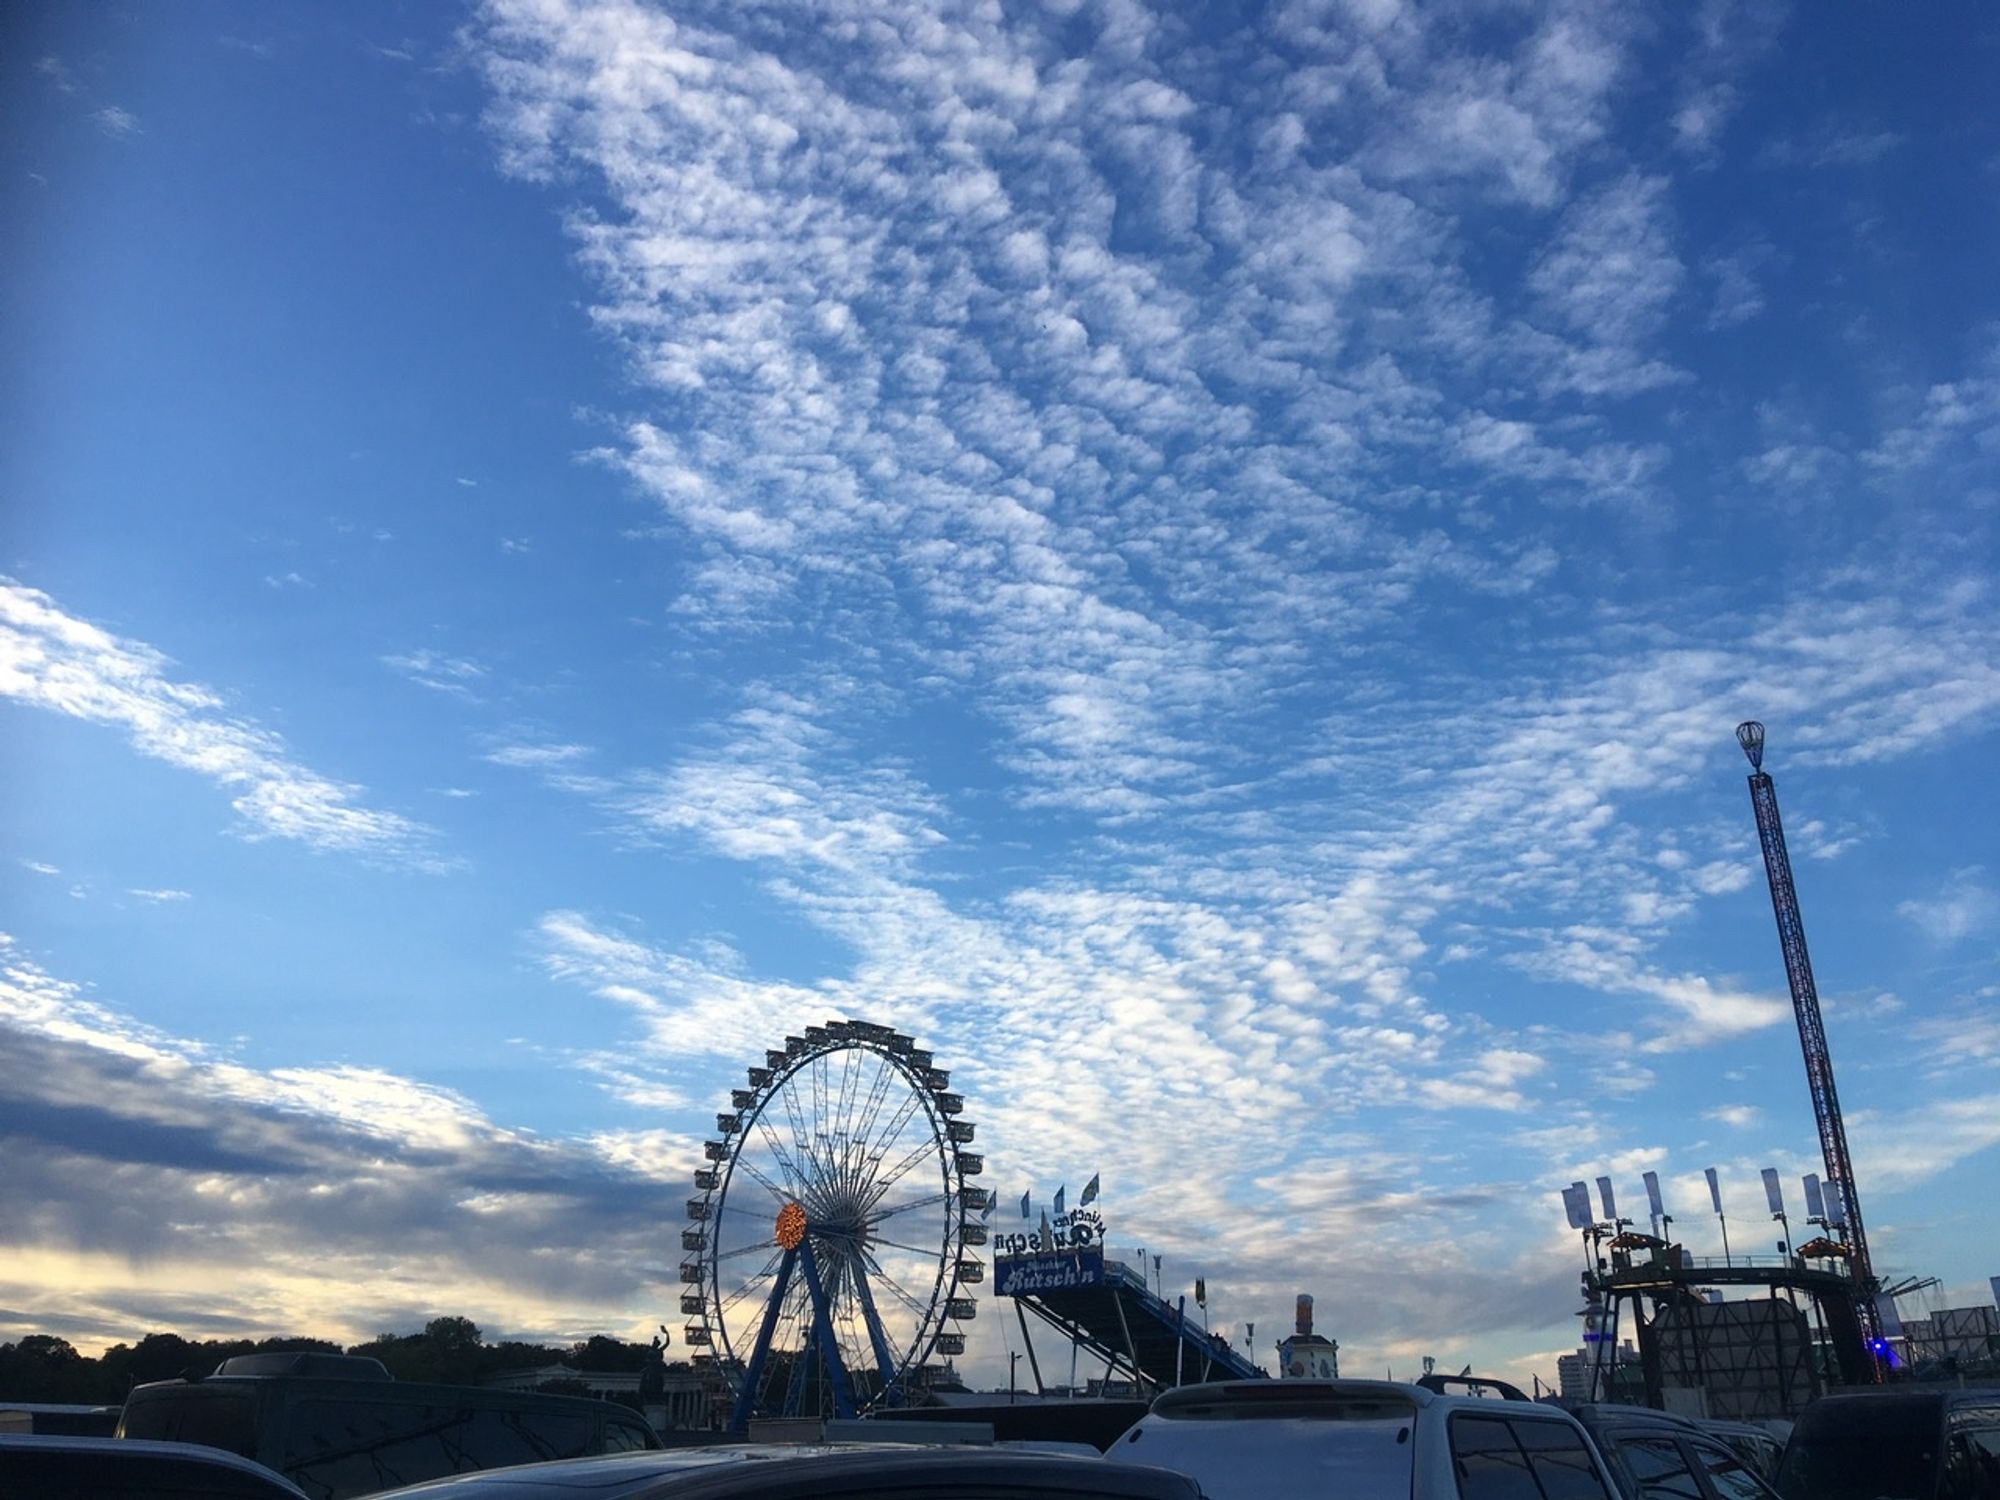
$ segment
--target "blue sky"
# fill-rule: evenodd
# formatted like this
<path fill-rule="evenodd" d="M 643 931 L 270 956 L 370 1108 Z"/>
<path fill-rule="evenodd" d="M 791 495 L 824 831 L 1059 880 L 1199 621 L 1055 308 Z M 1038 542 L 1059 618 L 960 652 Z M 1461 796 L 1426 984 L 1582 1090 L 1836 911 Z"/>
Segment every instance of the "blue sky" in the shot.
<path fill-rule="evenodd" d="M 1248 4 L 1202 20 L 1142 4 L 520 4 L 47 8 L 7 22 L 0 702 L 3 737 L 0 1337 L 52 1330 L 89 1349 L 152 1329 L 363 1336 L 454 1312 L 497 1336 L 560 1339 L 674 1323 L 680 1205 L 710 1117 L 764 1047 L 846 1014 L 913 1030 L 955 1074 L 1002 1198 L 1101 1176 L 1113 1242 L 1164 1251 L 1168 1282 L 1206 1276 L 1217 1321 L 1280 1330 L 1304 1290 L 1358 1372 L 1419 1358 L 1544 1376 L 1576 1339 L 1573 1243 L 1555 1193 L 1572 1178 L 1659 1171 L 1692 1248 L 1717 1245 L 1699 1174 L 1722 1169 L 1737 1248 L 1762 1239 L 1756 1169 L 1816 1170 L 1813 1126 L 1732 726 L 1766 720 L 1878 1265 L 1981 1301 L 2000 1231 L 1995 523 L 2000 497 L 1999 137 L 1986 91 L 2000 28 L 1975 8 L 1470 4 Z M 1003 1328 L 987 1308 L 965 1363 L 1003 1379 Z"/>

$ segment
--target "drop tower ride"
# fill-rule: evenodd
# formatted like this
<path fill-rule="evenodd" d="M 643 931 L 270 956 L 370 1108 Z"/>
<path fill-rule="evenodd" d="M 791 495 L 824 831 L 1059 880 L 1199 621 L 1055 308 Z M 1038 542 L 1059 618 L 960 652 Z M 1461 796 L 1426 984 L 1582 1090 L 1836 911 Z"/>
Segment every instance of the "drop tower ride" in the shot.
<path fill-rule="evenodd" d="M 1875 1359 L 1879 1379 L 1882 1346 L 1874 1276 L 1827 1041 L 1784 836 L 1774 782 L 1762 768 L 1765 728 L 1759 721 L 1747 721 L 1737 726 L 1736 737 L 1754 770 L 1748 781 L 1800 1038 L 1827 1180 L 1826 1187 L 1844 1210 L 1846 1237 L 1854 1283 L 1856 1311 L 1866 1346 Z"/>

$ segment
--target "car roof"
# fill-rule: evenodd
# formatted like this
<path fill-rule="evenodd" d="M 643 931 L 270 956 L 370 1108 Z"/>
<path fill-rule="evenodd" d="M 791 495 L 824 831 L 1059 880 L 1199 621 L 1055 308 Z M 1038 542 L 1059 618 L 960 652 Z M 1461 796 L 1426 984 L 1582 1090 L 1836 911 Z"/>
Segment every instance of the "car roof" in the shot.
<path fill-rule="evenodd" d="M 1701 1431 L 1720 1436 L 1746 1436 L 1781 1445 L 1780 1441 L 1774 1433 L 1754 1422 L 1706 1418 L 1696 1419 L 1696 1425 Z"/>
<path fill-rule="evenodd" d="M 1206 1383 L 1169 1389 L 1154 1400 L 1148 1416 L 1197 1421 L 1207 1414 L 1226 1419 L 1246 1415 L 1311 1417 L 1312 1409 L 1390 1401 L 1420 1410 L 1537 1416 L 1563 1422 L 1567 1415 L 1562 1408 L 1543 1403 L 1478 1396 L 1447 1395 L 1410 1383 L 1364 1379 L 1305 1380 L 1269 1379 Z"/>
<path fill-rule="evenodd" d="M 639 1417 L 631 1408 L 602 1397 L 439 1382 L 362 1379 L 321 1374 L 254 1373 L 250 1374 L 218 1374 L 195 1379 L 175 1378 L 138 1384 L 126 1398 L 148 1400 L 163 1393 L 281 1391 L 289 1396 L 340 1399 L 372 1404 L 416 1404 L 473 1398 L 481 1405 L 530 1407 L 541 1409 L 601 1412 L 606 1409 Z"/>
<path fill-rule="evenodd" d="M 1618 1403 L 1586 1403 L 1569 1408 L 1574 1416 L 1594 1429 L 1621 1426 L 1668 1428 L 1688 1432 L 1703 1431 L 1705 1425 L 1685 1415 L 1654 1408 Z"/>
<path fill-rule="evenodd" d="M 1902 1386 L 1883 1389 L 1854 1389 L 1831 1392 L 1818 1398 L 1806 1408 L 1807 1412 L 1825 1408 L 1833 1409 L 1859 1402 L 1877 1403 L 1900 1402 L 1911 1404 L 1934 1403 L 1947 1407 L 2000 1404 L 2000 1388 L 1983 1387 L 1927 1386 Z"/>
<path fill-rule="evenodd" d="M 692 1500 L 721 1495 L 812 1493 L 847 1482 L 895 1488 L 987 1484 L 1085 1488 L 1096 1494 L 1144 1500 L 1199 1500 L 1198 1487 L 1184 1477 L 1158 1470 L 1112 1465 L 1102 1458 L 965 1446 L 867 1444 L 735 1444 L 609 1454 L 455 1475 L 383 1493 L 377 1500 L 536 1500 L 540 1497 L 595 1497 L 599 1500 L 659 1491 Z"/>
<path fill-rule="evenodd" d="M 273 1494 L 304 1495 L 292 1482 L 263 1465 L 232 1452 L 206 1445 L 176 1441 L 59 1434 L 28 1434 L 0 1433 L 0 1465 L 9 1453 L 49 1457 L 72 1456 L 80 1460 L 102 1459 L 124 1465 L 173 1460 L 197 1463 L 209 1468 L 230 1470 L 268 1481 Z"/>

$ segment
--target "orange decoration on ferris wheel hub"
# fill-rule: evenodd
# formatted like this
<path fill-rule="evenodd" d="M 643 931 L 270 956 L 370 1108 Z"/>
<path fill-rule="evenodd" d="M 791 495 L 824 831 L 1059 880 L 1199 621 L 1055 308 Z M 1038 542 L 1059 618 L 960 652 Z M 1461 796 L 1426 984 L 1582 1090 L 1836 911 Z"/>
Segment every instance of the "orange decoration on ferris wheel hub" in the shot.
<path fill-rule="evenodd" d="M 808 1226 L 807 1214 L 798 1202 L 789 1202 L 779 1212 L 776 1222 L 776 1238 L 780 1247 L 787 1251 L 796 1250 L 804 1240 Z"/>

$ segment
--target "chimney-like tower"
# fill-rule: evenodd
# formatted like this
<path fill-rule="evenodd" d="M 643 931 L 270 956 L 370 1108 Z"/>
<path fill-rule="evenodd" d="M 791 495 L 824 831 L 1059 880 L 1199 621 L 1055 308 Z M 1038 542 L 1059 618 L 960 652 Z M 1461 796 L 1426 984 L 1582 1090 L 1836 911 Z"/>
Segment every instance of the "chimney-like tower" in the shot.
<path fill-rule="evenodd" d="M 1337 1342 L 1313 1333 L 1314 1297 L 1302 1293 L 1297 1296 L 1295 1333 L 1280 1343 L 1280 1373 L 1283 1378 L 1338 1379 Z"/>

